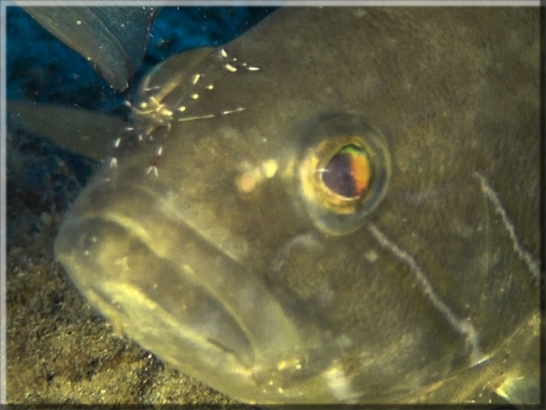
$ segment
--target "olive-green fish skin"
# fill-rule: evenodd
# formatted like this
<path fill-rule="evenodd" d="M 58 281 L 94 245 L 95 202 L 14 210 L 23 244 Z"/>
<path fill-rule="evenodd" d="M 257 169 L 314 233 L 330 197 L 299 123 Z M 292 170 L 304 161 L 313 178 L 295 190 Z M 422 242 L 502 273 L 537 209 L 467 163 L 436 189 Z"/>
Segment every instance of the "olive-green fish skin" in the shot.
<path fill-rule="evenodd" d="M 114 155 L 90 183 L 67 216 L 55 245 L 56 254 L 81 292 L 119 329 L 167 362 L 228 395 L 250 403 L 503 403 L 539 403 L 539 364 L 540 228 L 539 213 L 539 8 L 391 8 L 290 8 L 277 11 L 254 28 L 222 49 L 194 53 L 182 70 L 168 61 L 145 79 L 134 105 L 135 125 L 120 135 Z M 342 221 L 354 219 L 355 229 L 350 233 L 337 228 L 335 204 L 319 215 L 310 210 L 318 200 L 309 198 L 304 177 L 322 140 L 351 137 L 367 138 L 372 131 L 388 153 L 369 157 L 376 170 L 389 169 L 384 196 L 365 216 L 346 214 Z"/>

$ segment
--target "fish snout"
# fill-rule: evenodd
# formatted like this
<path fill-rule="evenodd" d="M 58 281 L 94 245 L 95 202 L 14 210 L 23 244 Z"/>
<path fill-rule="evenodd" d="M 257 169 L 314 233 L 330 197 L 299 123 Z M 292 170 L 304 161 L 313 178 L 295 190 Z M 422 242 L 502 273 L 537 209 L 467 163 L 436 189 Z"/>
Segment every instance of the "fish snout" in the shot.
<path fill-rule="evenodd" d="M 315 386 L 323 382 L 324 370 L 334 362 L 337 350 L 329 331 L 311 320 L 296 302 L 288 304 L 276 297 L 259 275 L 254 274 L 204 237 L 184 220 L 169 210 L 165 203 L 141 186 L 103 182 L 94 184 L 83 193 L 65 219 L 55 244 L 55 252 L 71 278 L 90 304 L 104 315 L 117 332 L 125 334 L 156 354 L 159 358 L 222 391 L 228 391 L 249 402 L 305 401 L 305 385 Z M 325 386 L 324 401 L 333 400 Z"/>

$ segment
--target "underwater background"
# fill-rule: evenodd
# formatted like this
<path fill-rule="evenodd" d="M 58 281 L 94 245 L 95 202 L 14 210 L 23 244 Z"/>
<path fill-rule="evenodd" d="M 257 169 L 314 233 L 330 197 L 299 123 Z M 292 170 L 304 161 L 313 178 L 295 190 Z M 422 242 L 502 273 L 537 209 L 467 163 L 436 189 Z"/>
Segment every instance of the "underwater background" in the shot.
<path fill-rule="evenodd" d="M 99 164 L 61 149 L 48 140 L 28 133 L 8 114 L 7 159 L 7 399 L 9 404 L 76 404 L 139 405 L 183 404 L 201 408 L 245 407 L 161 362 L 154 356 L 123 336 L 113 334 L 111 326 L 96 312 L 87 305 L 53 256 L 53 243 L 64 214 Z M 143 62 L 131 80 L 129 88 L 123 92 L 115 92 L 87 61 L 44 29 L 19 7 L 7 7 L 7 70 L 7 101 L 21 101 L 77 107 L 127 118 L 129 110 L 124 104 L 131 96 L 143 75 L 155 65 L 173 54 L 204 46 L 219 46 L 233 39 L 254 25 L 275 8 L 213 7 L 165 7 L 156 18 Z M 71 118 L 57 118 L 62 127 L 71 127 Z"/>

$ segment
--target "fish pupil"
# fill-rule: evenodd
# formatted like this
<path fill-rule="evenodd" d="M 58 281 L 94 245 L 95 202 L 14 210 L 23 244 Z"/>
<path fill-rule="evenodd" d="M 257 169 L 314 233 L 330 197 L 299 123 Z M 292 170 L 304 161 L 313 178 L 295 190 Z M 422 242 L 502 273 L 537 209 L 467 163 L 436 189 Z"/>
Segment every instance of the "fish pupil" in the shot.
<path fill-rule="evenodd" d="M 333 156 L 322 173 L 322 182 L 334 193 L 347 198 L 352 198 L 360 196 L 367 190 L 370 182 L 370 170 L 369 161 L 363 148 L 353 144 L 345 146 Z"/>

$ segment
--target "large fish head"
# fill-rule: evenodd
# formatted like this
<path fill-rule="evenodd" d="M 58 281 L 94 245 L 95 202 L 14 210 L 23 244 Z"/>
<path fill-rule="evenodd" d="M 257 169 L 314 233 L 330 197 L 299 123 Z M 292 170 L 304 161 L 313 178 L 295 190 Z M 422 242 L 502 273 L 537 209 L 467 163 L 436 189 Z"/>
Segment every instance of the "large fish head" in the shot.
<path fill-rule="evenodd" d="M 263 403 L 433 401 L 478 400 L 488 388 L 515 400 L 507 391 L 538 392 L 538 367 L 502 372 L 498 357 L 514 356 L 525 345 L 523 356 L 538 360 L 538 163 L 538 10 L 488 9 L 323 8 L 279 10 L 239 39 L 218 50 L 199 50 L 169 59 L 145 78 L 134 106 L 135 124 L 115 140 L 116 154 L 94 178 L 68 214 L 55 245 L 57 255 L 84 296 L 119 329 L 168 362 L 225 393 L 245 401 Z"/>

